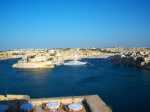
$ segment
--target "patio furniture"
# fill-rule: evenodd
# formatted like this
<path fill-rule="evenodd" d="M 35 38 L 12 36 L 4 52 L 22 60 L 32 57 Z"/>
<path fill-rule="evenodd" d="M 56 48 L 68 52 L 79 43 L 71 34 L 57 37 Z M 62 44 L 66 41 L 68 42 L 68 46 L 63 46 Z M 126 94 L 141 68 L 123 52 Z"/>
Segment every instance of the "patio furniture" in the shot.
<path fill-rule="evenodd" d="M 36 106 L 34 106 L 31 110 L 31 112 L 36 112 Z"/>
<path fill-rule="evenodd" d="M 77 104 L 73 103 L 68 106 L 69 110 L 73 110 L 73 112 L 80 112 L 78 111 L 82 110 L 83 106 L 82 104 Z"/>
<path fill-rule="evenodd" d="M 50 112 L 50 110 L 47 106 L 46 108 L 46 103 L 43 103 L 42 105 L 42 109 L 47 112 Z"/>
<path fill-rule="evenodd" d="M 9 108 L 9 106 L 7 105 L 0 105 L 0 112 L 3 111 L 7 111 Z"/>
<path fill-rule="evenodd" d="M 33 109 L 35 105 L 30 103 L 26 104 L 24 104 L 20 106 L 21 111 L 24 110 L 22 111 L 27 110 L 27 112 L 29 112 Z"/>
<path fill-rule="evenodd" d="M 84 107 L 80 110 L 78 111 L 80 112 L 85 112 L 85 108 Z"/>
<path fill-rule="evenodd" d="M 58 109 L 56 110 L 61 111 L 63 110 L 63 104 L 61 102 L 60 105 Z"/>
<path fill-rule="evenodd" d="M 66 111 L 69 112 L 69 109 L 66 105 L 64 106 Z"/>
<path fill-rule="evenodd" d="M 57 110 L 59 108 L 60 104 L 59 102 L 50 102 L 46 104 L 46 108 L 47 107 L 51 110 Z"/>

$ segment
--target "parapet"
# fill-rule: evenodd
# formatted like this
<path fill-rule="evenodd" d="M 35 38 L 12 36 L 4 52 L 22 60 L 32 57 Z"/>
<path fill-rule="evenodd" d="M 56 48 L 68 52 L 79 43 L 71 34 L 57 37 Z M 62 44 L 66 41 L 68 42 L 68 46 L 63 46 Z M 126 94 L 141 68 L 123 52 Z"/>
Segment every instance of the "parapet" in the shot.
<path fill-rule="evenodd" d="M 31 103 L 36 105 L 40 107 L 43 103 L 54 102 L 59 102 L 63 104 L 63 105 L 67 105 L 73 103 L 79 103 L 83 104 L 83 105 L 86 109 L 87 110 L 89 111 L 87 112 L 112 112 L 112 111 L 102 100 L 98 95 L 94 95 L 80 96 L 75 96 L 59 97 L 47 98 L 43 98 L 29 99 L 31 98 L 27 95 L 7 95 L 7 97 L 0 95 L 0 104 L 5 104 L 9 105 L 13 107 L 15 106 L 19 106 L 26 103 Z"/>
<path fill-rule="evenodd" d="M 88 110 L 88 112 L 112 112 L 112 111 L 102 100 L 98 95 L 88 95 L 86 96 L 73 96 L 63 97 L 49 98 L 45 98 L 33 99 L 29 100 L 31 101 L 31 103 L 38 105 L 40 105 L 44 103 L 53 102 L 60 102 L 65 105 L 69 104 L 73 102 L 74 103 L 82 103 Z"/>

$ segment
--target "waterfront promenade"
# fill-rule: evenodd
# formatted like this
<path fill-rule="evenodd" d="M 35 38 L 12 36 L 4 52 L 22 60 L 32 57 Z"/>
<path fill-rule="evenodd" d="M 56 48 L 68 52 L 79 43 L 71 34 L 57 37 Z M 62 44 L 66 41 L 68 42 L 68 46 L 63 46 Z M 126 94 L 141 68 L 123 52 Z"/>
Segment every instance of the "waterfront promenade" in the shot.
<path fill-rule="evenodd" d="M 0 95 L 0 104 L 5 104 L 11 107 L 12 111 L 12 112 L 16 112 L 18 111 L 18 107 L 19 107 L 24 104 L 30 103 L 35 105 L 36 107 L 36 112 L 44 112 L 44 110 L 42 108 L 42 104 L 50 102 L 57 102 L 62 103 L 63 106 L 62 111 L 63 112 L 67 112 L 64 107 L 72 103 L 78 104 L 82 104 L 84 108 L 84 112 L 112 112 L 112 110 L 110 110 L 110 109 L 102 100 L 98 95 L 94 95 L 80 96 L 70 96 L 64 97 L 48 98 L 43 98 L 29 99 L 31 98 L 27 95 L 7 95 L 7 97 Z"/>

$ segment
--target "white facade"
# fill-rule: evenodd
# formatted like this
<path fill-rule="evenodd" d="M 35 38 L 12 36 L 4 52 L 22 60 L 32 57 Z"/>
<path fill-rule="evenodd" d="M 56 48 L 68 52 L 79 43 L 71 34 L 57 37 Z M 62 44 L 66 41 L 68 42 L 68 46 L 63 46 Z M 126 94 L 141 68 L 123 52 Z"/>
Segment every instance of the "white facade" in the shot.
<path fill-rule="evenodd" d="M 42 62 L 47 60 L 47 57 L 45 56 L 37 56 L 34 58 L 29 60 L 32 62 Z"/>

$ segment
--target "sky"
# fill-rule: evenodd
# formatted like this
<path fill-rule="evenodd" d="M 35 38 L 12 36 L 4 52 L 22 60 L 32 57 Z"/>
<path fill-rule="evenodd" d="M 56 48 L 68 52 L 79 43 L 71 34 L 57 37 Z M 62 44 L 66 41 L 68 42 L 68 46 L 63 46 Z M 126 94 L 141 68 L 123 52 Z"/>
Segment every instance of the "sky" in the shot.
<path fill-rule="evenodd" d="M 150 0 L 0 0 L 0 49 L 3 50 L 13 49 L 36 48 L 65 48 L 104 47 L 150 47 Z"/>

